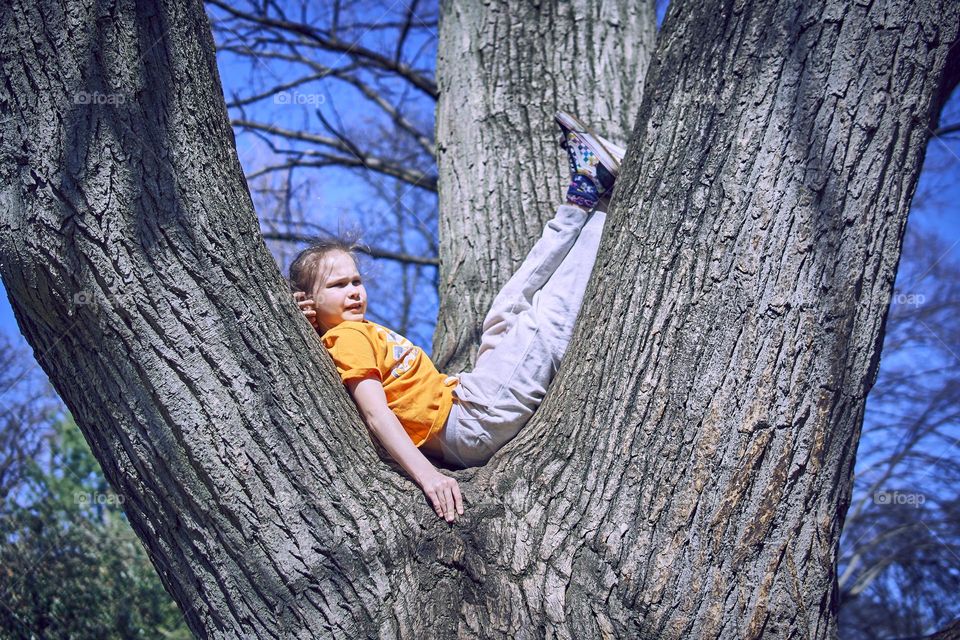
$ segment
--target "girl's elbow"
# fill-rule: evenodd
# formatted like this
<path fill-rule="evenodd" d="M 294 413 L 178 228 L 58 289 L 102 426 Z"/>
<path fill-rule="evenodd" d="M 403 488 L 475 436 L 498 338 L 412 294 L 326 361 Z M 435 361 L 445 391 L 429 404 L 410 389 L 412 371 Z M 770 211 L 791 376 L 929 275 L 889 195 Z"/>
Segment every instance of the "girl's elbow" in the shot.
<path fill-rule="evenodd" d="M 367 413 L 362 412 L 362 416 L 369 431 L 378 436 L 386 432 L 389 428 L 387 417 L 379 412 L 374 411 Z"/>

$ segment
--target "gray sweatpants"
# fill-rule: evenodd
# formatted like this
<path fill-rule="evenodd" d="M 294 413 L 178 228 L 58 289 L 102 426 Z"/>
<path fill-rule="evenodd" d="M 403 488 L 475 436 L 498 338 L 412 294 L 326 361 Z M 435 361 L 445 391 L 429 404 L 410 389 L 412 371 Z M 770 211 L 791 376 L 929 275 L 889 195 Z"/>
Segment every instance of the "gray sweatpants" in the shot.
<path fill-rule="evenodd" d="M 597 210 L 589 214 L 576 206 L 559 205 L 554 218 L 547 222 L 542 235 L 517 271 L 497 295 L 483 323 L 483 333 L 474 370 L 459 376 L 459 385 L 453 389 L 454 404 L 445 427 L 426 450 L 442 454 L 445 461 L 459 467 L 477 466 L 484 463 L 525 425 L 541 403 L 566 351 L 594 264 L 606 216 L 603 211 Z"/>

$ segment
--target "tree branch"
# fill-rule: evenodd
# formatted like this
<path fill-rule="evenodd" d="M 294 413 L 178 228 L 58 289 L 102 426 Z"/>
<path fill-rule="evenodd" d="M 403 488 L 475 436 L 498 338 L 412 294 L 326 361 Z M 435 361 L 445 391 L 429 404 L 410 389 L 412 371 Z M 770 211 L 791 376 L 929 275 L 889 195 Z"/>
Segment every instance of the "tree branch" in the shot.
<path fill-rule="evenodd" d="M 954 124 L 945 125 L 936 129 L 933 133 L 934 136 L 940 136 L 948 134 L 955 132 L 960 131 L 960 123 L 952 123 Z"/>
<path fill-rule="evenodd" d="M 288 82 L 277 85 L 266 91 L 243 98 L 234 100 L 226 105 L 229 108 L 235 108 L 245 106 L 264 99 L 281 92 L 313 81 L 322 79 L 334 73 L 327 72 L 325 73 L 317 73 Z"/>
<path fill-rule="evenodd" d="M 430 191 L 437 191 L 437 177 L 412 169 L 403 168 L 389 161 L 368 154 L 358 150 L 340 139 L 297 131 L 291 130 L 276 126 L 247 120 L 236 120 L 231 120 L 231 124 L 236 127 L 265 132 L 291 139 L 323 145 L 332 147 L 340 151 L 351 154 L 356 157 L 355 165 L 364 167 L 369 170 L 399 179 L 412 185 Z M 348 166 L 354 162 L 344 158 L 340 164 Z"/>
<path fill-rule="evenodd" d="M 346 70 L 355 70 L 360 65 L 352 65 L 343 69 L 334 70 L 300 54 L 290 43 L 283 43 L 291 48 L 292 53 L 284 53 L 276 51 L 259 52 L 248 46 L 223 46 L 220 50 L 257 58 L 265 57 L 303 64 L 315 70 L 317 74 L 309 76 L 309 80 L 332 77 L 347 83 L 354 87 L 391 118 L 394 124 L 411 135 L 414 139 L 431 157 L 435 157 L 435 148 L 430 136 L 420 130 L 400 112 L 398 108 L 382 97 L 377 90 L 356 76 L 346 74 Z M 259 95 L 259 99 L 290 87 L 282 85 Z M 255 100 L 251 99 L 233 103 L 227 106 L 242 106 Z M 295 86 L 298 82 L 288 84 Z"/>
<path fill-rule="evenodd" d="M 375 67 L 395 74 L 434 99 L 439 95 L 434 81 L 418 73 L 408 65 L 398 62 L 360 45 L 358 41 L 347 43 L 334 36 L 327 36 L 309 25 L 271 18 L 266 16 L 259 16 L 238 10 L 221 0 L 207 0 L 207 3 L 215 6 L 235 17 L 260 25 L 280 29 L 306 37 L 323 49 L 340 53 L 365 60 Z"/>
<path fill-rule="evenodd" d="M 360 245 L 357 250 L 374 258 L 391 260 L 404 264 L 438 267 L 439 263 L 437 258 L 424 257 L 365 245 Z M 309 243 L 317 240 L 318 236 L 310 234 L 304 234 L 292 232 L 264 231 L 262 234 L 265 240 L 270 240 L 295 243 Z"/>

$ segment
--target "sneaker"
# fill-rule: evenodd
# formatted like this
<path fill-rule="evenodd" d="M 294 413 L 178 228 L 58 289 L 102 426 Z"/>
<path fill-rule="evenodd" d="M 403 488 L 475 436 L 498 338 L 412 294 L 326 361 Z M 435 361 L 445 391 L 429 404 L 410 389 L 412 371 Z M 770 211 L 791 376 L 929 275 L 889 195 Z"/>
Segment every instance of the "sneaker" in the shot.
<path fill-rule="evenodd" d="M 600 142 L 612 155 L 618 166 L 618 170 L 619 172 L 619 167 L 625 155 L 625 148 L 612 142 L 600 135 L 595 135 Z"/>
<path fill-rule="evenodd" d="M 558 110 L 554 118 L 561 130 L 563 138 L 561 144 L 567 151 L 570 163 L 571 181 L 567 194 L 567 202 L 590 208 L 595 207 L 601 198 L 610 194 L 619 171 L 625 150 L 595 133 L 573 115 Z"/>

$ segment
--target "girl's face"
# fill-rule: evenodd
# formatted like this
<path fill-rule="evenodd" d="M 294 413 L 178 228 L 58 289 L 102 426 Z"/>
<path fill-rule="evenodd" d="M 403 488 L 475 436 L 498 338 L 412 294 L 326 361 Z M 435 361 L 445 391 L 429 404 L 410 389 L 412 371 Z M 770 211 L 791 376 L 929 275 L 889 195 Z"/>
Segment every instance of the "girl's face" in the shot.
<path fill-rule="evenodd" d="M 354 259 L 348 254 L 342 251 L 331 251 L 320 262 L 314 289 L 311 294 L 316 312 L 316 316 L 321 332 L 325 332 L 345 321 L 363 321 L 367 303 L 367 295 Z"/>

